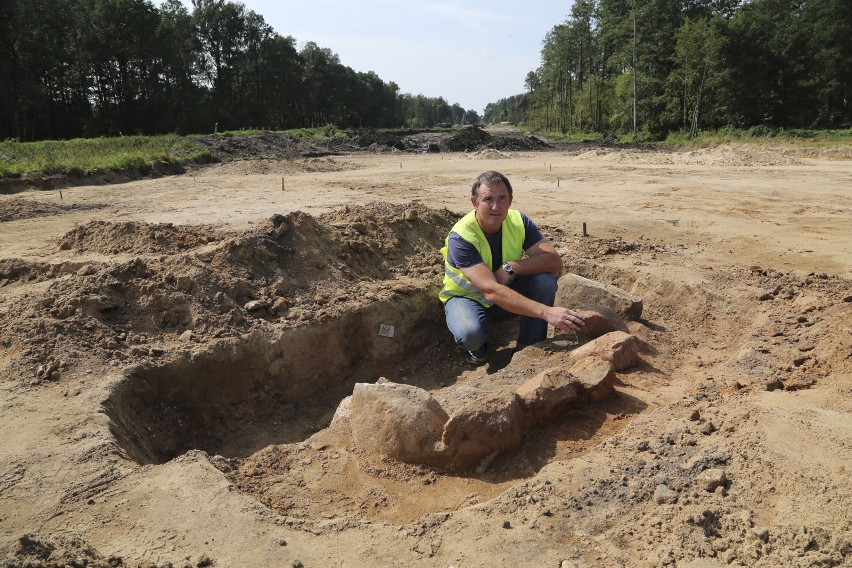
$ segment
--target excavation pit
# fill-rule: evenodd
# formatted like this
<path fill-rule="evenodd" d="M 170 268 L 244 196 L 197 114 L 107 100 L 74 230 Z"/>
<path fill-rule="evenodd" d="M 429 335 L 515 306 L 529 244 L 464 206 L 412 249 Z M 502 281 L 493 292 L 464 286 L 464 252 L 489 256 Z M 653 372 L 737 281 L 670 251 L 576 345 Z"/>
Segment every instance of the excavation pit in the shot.
<path fill-rule="evenodd" d="M 242 339 L 221 340 L 203 353 L 185 354 L 160 366 L 140 365 L 129 370 L 104 403 L 116 439 L 129 458 L 141 464 L 162 463 L 195 448 L 229 457 L 245 456 L 269 444 L 300 442 L 329 423 L 340 400 L 349 394 L 356 381 L 373 381 L 386 374 L 397 376 L 401 362 L 424 350 L 435 349 L 446 332 L 434 290 L 430 288 L 367 305 L 335 319 L 284 330 L 274 339 L 258 333 Z"/>

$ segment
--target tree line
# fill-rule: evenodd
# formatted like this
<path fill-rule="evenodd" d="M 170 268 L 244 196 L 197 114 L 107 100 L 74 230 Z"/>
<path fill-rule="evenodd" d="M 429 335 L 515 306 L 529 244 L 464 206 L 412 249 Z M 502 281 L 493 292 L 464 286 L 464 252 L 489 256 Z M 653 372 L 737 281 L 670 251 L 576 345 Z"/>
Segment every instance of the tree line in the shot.
<path fill-rule="evenodd" d="M 479 115 L 443 99 L 403 93 L 394 81 L 386 82 L 373 72 L 357 72 L 342 64 L 337 54 L 310 41 L 299 48 L 294 37 L 277 34 L 263 17 L 240 3 L 223 0 L 192 0 L 191 12 L 178 0 L 167 0 L 158 7 L 148 0 L 3 0 L 0 4 L 0 139 L 36 140 L 125 134 L 200 133 L 249 127 L 279 129 L 335 125 L 339 127 L 420 127 L 479 122 Z"/>
<path fill-rule="evenodd" d="M 486 122 L 511 121 L 550 131 L 576 132 L 631 133 L 659 137 L 679 130 L 695 136 L 699 130 L 733 127 L 743 129 L 831 129 L 852 127 L 852 3 L 848 0 L 575 0 L 569 17 L 546 34 L 541 52 L 541 65 L 525 79 L 526 92 L 487 105 L 483 117 Z"/>

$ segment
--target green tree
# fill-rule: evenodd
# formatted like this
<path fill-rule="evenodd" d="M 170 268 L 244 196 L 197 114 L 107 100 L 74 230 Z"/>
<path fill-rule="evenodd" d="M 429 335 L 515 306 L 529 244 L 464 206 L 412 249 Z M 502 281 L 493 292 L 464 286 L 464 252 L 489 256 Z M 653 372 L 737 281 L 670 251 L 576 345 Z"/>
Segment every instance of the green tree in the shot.
<path fill-rule="evenodd" d="M 805 32 L 804 53 L 808 55 L 806 86 L 811 95 L 810 107 L 812 111 L 808 116 L 802 118 L 802 125 L 809 124 L 815 127 L 836 128 L 852 126 L 852 4 L 847 0 L 810 0 L 802 6 L 801 15 L 797 22 Z"/>
<path fill-rule="evenodd" d="M 679 123 L 682 130 L 687 131 L 694 137 L 701 126 L 716 126 L 720 125 L 716 104 L 718 91 L 723 77 L 721 69 L 722 39 L 720 28 L 723 24 L 721 18 L 711 19 L 704 17 L 696 20 L 687 18 L 676 34 L 676 43 L 673 69 L 667 80 L 667 112 L 670 123 Z"/>
<path fill-rule="evenodd" d="M 198 72 L 197 63 L 200 59 L 200 46 L 195 35 L 192 17 L 180 0 L 168 0 L 160 7 L 160 18 L 155 42 L 159 49 L 160 71 L 162 75 L 162 94 L 159 107 L 154 110 L 149 118 L 156 121 L 156 127 L 159 132 L 203 132 L 212 127 L 212 115 L 208 115 L 210 109 L 203 106 L 206 95 L 205 89 L 194 81 Z"/>
<path fill-rule="evenodd" d="M 81 57 L 87 67 L 86 72 L 91 81 L 94 98 L 94 124 L 89 127 L 96 132 L 125 133 L 149 132 L 150 122 L 146 119 L 160 94 L 160 87 L 158 75 L 156 45 L 147 38 L 155 38 L 159 27 L 159 14 L 151 3 L 145 0 L 94 0 L 88 26 L 84 27 L 85 32 Z"/>
<path fill-rule="evenodd" d="M 302 63 L 301 58 L 295 46 L 295 38 L 276 35 L 264 44 L 264 55 L 266 62 L 263 70 L 265 79 L 268 120 L 270 126 L 274 128 L 292 128 L 304 125 L 304 106 L 302 102 L 304 94 L 302 79 Z"/>

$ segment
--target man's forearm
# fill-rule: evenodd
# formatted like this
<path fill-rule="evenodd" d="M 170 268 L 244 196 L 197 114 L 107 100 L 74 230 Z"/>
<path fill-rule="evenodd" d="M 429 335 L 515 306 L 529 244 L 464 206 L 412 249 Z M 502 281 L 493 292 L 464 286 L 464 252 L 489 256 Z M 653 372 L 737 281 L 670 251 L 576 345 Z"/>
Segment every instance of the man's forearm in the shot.
<path fill-rule="evenodd" d="M 496 305 L 509 312 L 519 315 L 545 319 L 546 312 L 549 307 L 526 297 L 505 285 L 495 284 L 491 289 L 484 293 L 485 298 Z"/>
<path fill-rule="evenodd" d="M 530 299 L 504 285 L 495 283 L 485 295 L 487 299 L 505 310 L 518 315 L 539 318 L 558 329 L 577 331 L 583 327 L 585 322 L 579 313 L 567 308 L 548 306 Z"/>
<path fill-rule="evenodd" d="M 517 275 L 528 275 L 544 273 L 552 273 L 557 274 L 562 271 L 563 265 L 561 259 L 557 253 L 543 253 L 536 255 L 509 262 Z"/>

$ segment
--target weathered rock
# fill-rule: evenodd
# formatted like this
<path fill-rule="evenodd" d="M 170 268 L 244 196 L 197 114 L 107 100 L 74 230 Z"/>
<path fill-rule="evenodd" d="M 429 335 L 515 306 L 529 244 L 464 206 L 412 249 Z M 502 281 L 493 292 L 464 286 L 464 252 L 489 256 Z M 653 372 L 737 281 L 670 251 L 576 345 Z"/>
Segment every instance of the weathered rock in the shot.
<path fill-rule="evenodd" d="M 628 320 L 638 320 L 641 316 L 643 305 L 642 298 L 611 285 L 602 283 L 579 276 L 575 274 L 567 273 L 558 280 L 558 288 L 555 305 L 576 309 L 589 309 L 595 306 L 604 306 L 610 308 Z"/>
<path fill-rule="evenodd" d="M 525 419 L 529 425 L 534 425 L 553 417 L 571 402 L 582 400 L 587 401 L 596 401 L 601 400 L 613 392 L 614 388 L 615 375 L 612 363 L 596 357 L 588 357 L 577 362 L 569 369 L 547 369 L 526 382 L 517 389 L 516 393 L 525 412 Z"/>
<path fill-rule="evenodd" d="M 572 375 L 576 377 L 581 386 L 581 400 L 599 401 L 610 395 L 614 390 L 614 385 L 616 377 L 614 365 L 612 361 L 593 356 L 581 359 L 571 366 L 570 371 Z"/>
<path fill-rule="evenodd" d="M 522 406 L 533 419 L 553 416 L 568 403 L 577 399 L 581 390 L 578 379 L 569 371 L 562 369 L 551 369 L 540 373 L 523 384 L 516 391 Z"/>
<path fill-rule="evenodd" d="M 287 299 L 282 297 L 277 297 L 273 302 L 271 306 L 270 311 L 274 314 L 282 314 L 286 312 L 289 307 L 289 303 Z"/>
<path fill-rule="evenodd" d="M 606 306 L 596 305 L 574 309 L 584 318 L 585 324 L 578 333 L 590 338 L 596 338 L 613 331 L 617 331 L 628 332 L 628 329 L 620 314 L 613 309 Z"/>
<path fill-rule="evenodd" d="M 678 493 L 667 486 L 663 484 L 656 486 L 654 494 L 654 501 L 658 504 L 673 504 L 677 502 L 678 498 Z"/>
<path fill-rule="evenodd" d="M 570 357 L 570 361 L 578 361 L 586 357 L 594 357 L 612 362 L 615 371 L 621 371 L 635 364 L 638 356 L 638 349 L 635 338 L 627 333 L 616 331 L 606 334 L 572 351 Z"/>
<path fill-rule="evenodd" d="M 696 478 L 696 483 L 698 487 L 708 492 L 713 492 L 719 487 L 723 487 L 727 480 L 725 470 L 720 468 L 712 468 L 702 471 Z"/>
<path fill-rule="evenodd" d="M 412 386 L 387 382 L 380 384 L 356 383 L 351 399 L 350 420 L 353 437 L 357 446 L 368 453 L 388 456 L 410 463 L 435 463 L 442 433 L 449 417 L 438 402 L 425 390 Z"/>
<path fill-rule="evenodd" d="M 244 309 L 248 311 L 255 311 L 267 308 L 269 305 L 267 301 L 263 300 L 254 300 L 248 302 L 244 305 Z"/>
<path fill-rule="evenodd" d="M 492 454 L 516 449 L 520 445 L 524 431 L 522 416 L 523 411 L 518 396 L 513 392 L 504 391 L 491 394 L 464 406 L 449 419 L 443 430 L 442 440 L 446 450 L 446 465 L 453 467 L 467 467 Z"/>

